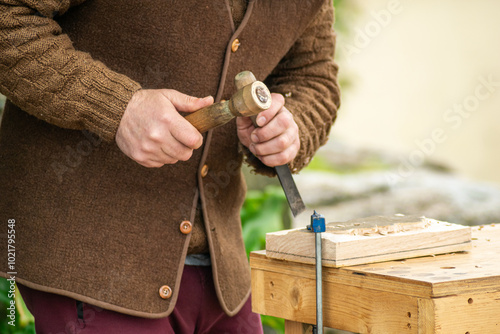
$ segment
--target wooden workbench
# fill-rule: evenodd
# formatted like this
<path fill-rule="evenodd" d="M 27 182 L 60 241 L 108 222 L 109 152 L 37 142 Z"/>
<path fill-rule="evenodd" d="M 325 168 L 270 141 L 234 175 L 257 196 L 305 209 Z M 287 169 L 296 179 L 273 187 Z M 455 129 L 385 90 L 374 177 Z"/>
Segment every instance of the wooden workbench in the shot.
<path fill-rule="evenodd" d="M 323 290 L 324 326 L 360 333 L 400 334 L 405 333 L 432 334 L 481 334 L 500 333 L 500 226 L 489 225 L 482 227 L 474 227 L 472 231 L 472 250 L 468 252 L 338 268 L 323 267 Z M 286 319 L 285 324 L 285 334 L 306 333 L 310 328 L 307 324 L 314 324 L 316 308 L 315 291 L 315 265 L 266 258 L 264 250 L 250 254 L 250 264 L 252 272 L 252 303 L 254 312 Z"/>

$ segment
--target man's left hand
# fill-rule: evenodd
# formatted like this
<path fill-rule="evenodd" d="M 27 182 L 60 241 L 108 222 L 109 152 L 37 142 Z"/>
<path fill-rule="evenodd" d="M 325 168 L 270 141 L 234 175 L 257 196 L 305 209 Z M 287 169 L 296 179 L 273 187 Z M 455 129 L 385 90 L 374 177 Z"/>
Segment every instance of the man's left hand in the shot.
<path fill-rule="evenodd" d="M 244 145 L 267 166 L 273 167 L 289 163 L 295 158 L 300 148 L 300 142 L 299 138 L 298 127 L 294 120 L 292 115 L 284 105 L 284 97 L 280 94 L 272 93 L 272 104 L 270 108 L 259 113 L 256 120 L 259 128 L 256 128 L 249 117 L 237 117 L 237 131 L 240 142 Z"/>

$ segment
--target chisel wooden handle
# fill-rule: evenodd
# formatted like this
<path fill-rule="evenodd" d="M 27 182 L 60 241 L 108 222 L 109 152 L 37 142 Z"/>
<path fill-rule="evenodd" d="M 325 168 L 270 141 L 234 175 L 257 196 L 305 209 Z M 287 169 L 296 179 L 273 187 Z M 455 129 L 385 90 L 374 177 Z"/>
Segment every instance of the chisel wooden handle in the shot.
<path fill-rule="evenodd" d="M 271 106 L 271 95 L 266 85 L 259 81 L 256 81 L 255 77 L 250 71 L 245 71 L 238 74 L 235 78 L 237 91 L 228 101 L 220 102 L 193 112 L 185 117 L 201 134 L 218 126 L 222 125 L 228 122 L 236 116 L 243 116 L 247 117 L 258 114 L 260 112 L 267 109 Z"/>

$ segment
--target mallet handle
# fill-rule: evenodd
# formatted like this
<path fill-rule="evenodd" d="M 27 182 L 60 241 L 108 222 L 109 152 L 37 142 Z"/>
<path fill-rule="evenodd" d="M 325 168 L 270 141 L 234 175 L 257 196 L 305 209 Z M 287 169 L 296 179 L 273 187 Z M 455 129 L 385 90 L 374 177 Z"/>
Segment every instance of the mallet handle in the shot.
<path fill-rule="evenodd" d="M 224 124 L 228 122 L 237 116 L 251 116 L 269 108 L 271 104 L 271 96 L 269 91 L 265 85 L 260 81 L 256 81 L 254 75 L 248 71 L 239 73 L 236 77 L 237 86 L 237 92 L 227 101 L 215 103 L 209 106 L 196 111 L 190 114 L 185 117 L 201 134 L 209 130 Z"/>

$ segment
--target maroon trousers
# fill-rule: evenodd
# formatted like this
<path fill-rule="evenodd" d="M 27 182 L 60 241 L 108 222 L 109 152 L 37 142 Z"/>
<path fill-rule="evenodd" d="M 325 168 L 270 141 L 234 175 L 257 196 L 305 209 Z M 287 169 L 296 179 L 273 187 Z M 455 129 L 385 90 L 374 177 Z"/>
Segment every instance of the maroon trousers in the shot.
<path fill-rule="evenodd" d="M 36 332 L 42 334 L 161 334 L 192 334 L 197 333 L 240 334 L 262 334 L 263 332 L 259 314 L 252 313 L 250 298 L 240 312 L 232 317 L 227 316 L 220 307 L 217 298 L 212 277 L 211 267 L 185 265 L 179 295 L 174 311 L 169 317 L 158 319 L 148 319 L 130 316 L 107 310 L 66 297 L 39 291 L 17 284 L 28 308 L 34 316 Z"/>

